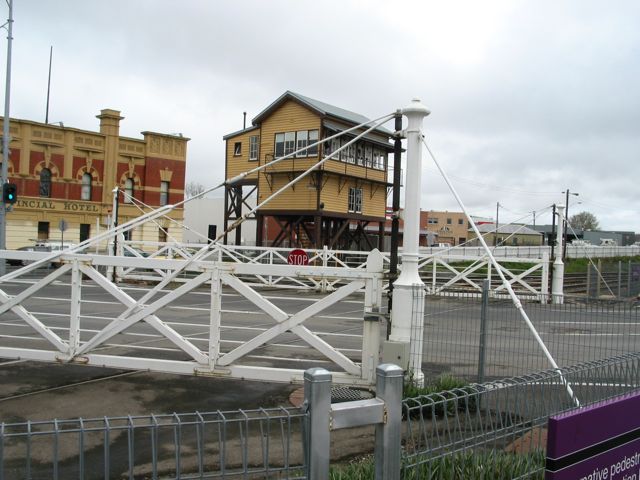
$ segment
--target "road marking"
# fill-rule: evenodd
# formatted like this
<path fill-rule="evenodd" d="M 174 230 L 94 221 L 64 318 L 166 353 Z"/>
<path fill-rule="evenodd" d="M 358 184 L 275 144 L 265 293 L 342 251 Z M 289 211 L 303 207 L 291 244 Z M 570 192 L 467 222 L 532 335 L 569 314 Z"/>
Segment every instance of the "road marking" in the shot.
<path fill-rule="evenodd" d="M 538 323 L 559 324 L 565 324 L 588 325 L 600 325 L 604 326 L 615 325 L 633 325 L 637 326 L 640 325 L 638 322 L 607 322 L 587 321 L 581 322 L 583 321 L 549 321 L 543 320 Z"/>

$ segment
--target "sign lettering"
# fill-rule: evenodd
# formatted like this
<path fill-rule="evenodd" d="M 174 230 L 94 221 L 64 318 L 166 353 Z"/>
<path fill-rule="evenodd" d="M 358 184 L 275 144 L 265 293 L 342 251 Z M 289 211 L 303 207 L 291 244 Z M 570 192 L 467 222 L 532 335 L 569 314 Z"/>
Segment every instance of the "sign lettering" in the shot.
<path fill-rule="evenodd" d="M 309 258 L 307 254 L 304 250 L 300 249 L 294 249 L 288 254 L 287 261 L 289 265 L 297 265 L 306 266 L 309 262 Z"/>
<path fill-rule="evenodd" d="M 86 203 L 79 203 L 64 201 L 60 204 L 50 200 L 19 199 L 14 206 L 18 208 L 25 208 L 43 210 L 60 210 L 73 212 L 92 213 L 100 213 L 99 205 Z"/>
<path fill-rule="evenodd" d="M 635 414 L 640 408 L 640 391 L 609 400 L 587 407 L 550 418 L 549 423 L 547 445 L 546 473 L 545 480 L 638 480 L 640 476 L 640 417 Z"/>

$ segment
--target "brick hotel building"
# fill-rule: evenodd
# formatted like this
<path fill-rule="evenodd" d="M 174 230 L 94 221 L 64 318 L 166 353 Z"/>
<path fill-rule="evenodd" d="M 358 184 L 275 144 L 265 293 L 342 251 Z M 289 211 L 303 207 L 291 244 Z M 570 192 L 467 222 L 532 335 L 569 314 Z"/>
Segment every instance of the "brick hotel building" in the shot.
<path fill-rule="evenodd" d="M 155 207 L 180 202 L 184 196 L 187 138 L 179 135 L 170 135 L 147 131 L 142 132 L 143 140 L 120 136 L 120 122 L 123 118 L 118 110 L 104 109 L 97 117 L 100 121 L 100 131 L 96 132 L 18 119 L 10 119 L 10 134 L 9 181 L 18 186 L 18 201 L 7 215 L 7 248 L 13 249 L 40 241 L 61 239 L 60 220 L 64 220 L 67 226 L 63 241 L 77 243 L 95 235 L 108 227 L 113 203 L 113 190 L 116 185 L 133 197 L 148 205 Z M 169 238 L 182 239 L 182 229 L 167 219 L 159 219 L 157 224 L 149 223 L 126 235 L 132 240 L 165 241 Z M 119 224 L 123 223 L 142 214 L 135 204 L 120 193 L 119 200 Z M 183 209 L 175 209 L 168 215 L 179 221 L 183 221 Z"/>

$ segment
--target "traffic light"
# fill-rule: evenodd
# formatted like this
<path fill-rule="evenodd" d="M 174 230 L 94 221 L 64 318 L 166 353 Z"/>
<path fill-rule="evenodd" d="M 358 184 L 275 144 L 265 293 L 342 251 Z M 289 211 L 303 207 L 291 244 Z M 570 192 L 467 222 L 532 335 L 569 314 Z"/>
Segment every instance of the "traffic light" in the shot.
<path fill-rule="evenodd" d="M 13 183 L 7 183 L 2 186 L 3 203 L 8 204 L 15 204 L 17 200 L 17 185 Z"/>

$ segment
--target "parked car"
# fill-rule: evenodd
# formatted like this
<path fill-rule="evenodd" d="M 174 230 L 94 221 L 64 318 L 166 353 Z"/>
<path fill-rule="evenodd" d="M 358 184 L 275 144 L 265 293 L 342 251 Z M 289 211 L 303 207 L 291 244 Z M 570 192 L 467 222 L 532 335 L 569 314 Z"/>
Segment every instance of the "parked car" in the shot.
<path fill-rule="evenodd" d="M 576 246 L 589 246 L 591 245 L 589 241 L 584 240 L 580 239 L 575 239 L 571 241 L 571 245 Z"/>
<path fill-rule="evenodd" d="M 601 239 L 600 242 L 599 246 L 617 246 L 617 242 L 613 239 L 607 238 L 603 239 Z"/>
<path fill-rule="evenodd" d="M 35 251 L 44 251 L 46 252 L 51 251 L 45 247 L 36 245 L 26 246 L 20 247 L 15 251 L 26 251 L 30 252 Z M 12 266 L 24 266 L 28 264 L 34 262 L 31 260 L 7 259 L 7 263 Z"/>
<path fill-rule="evenodd" d="M 149 257 L 149 253 L 146 252 L 138 248 L 132 247 L 126 247 L 128 248 L 124 248 L 124 256 L 131 257 L 142 257 L 144 258 Z"/>

